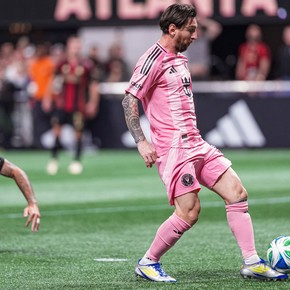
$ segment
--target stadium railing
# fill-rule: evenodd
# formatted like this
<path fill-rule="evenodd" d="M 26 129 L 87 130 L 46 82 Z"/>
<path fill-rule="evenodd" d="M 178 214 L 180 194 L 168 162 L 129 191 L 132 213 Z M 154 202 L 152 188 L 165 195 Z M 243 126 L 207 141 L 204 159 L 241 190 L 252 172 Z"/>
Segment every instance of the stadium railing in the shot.
<path fill-rule="evenodd" d="M 279 94 L 279 93 L 283 94 L 288 93 L 290 97 L 290 81 L 274 80 L 276 81 L 203 81 L 193 82 L 193 91 L 196 93 L 251 93 L 255 92 L 264 93 L 269 93 L 273 92 Z M 123 95 L 125 90 L 128 86 L 128 82 L 120 82 L 116 83 L 101 83 L 101 93 L 106 96 L 119 95 Z"/>

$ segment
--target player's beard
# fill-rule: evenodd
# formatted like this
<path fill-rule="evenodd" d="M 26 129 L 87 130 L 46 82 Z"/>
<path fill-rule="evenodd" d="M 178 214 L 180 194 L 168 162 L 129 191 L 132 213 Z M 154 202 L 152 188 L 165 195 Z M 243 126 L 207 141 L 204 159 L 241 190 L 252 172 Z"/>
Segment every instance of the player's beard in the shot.
<path fill-rule="evenodd" d="M 187 50 L 187 49 L 189 45 L 187 44 L 183 44 L 185 43 L 177 45 L 175 46 L 177 47 L 175 47 L 177 51 L 181 53 Z"/>
<path fill-rule="evenodd" d="M 186 51 L 190 44 L 190 41 L 189 43 L 180 41 L 178 41 L 175 46 L 176 51 L 181 53 L 185 51 Z"/>

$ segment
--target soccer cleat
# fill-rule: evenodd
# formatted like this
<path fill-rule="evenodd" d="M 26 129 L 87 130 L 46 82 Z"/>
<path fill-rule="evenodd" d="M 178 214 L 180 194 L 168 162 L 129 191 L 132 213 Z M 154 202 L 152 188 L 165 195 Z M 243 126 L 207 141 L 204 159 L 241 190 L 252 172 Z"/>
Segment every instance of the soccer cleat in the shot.
<path fill-rule="evenodd" d="M 176 279 L 173 278 L 166 274 L 162 268 L 160 263 L 158 262 L 150 264 L 142 265 L 141 266 L 140 261 L 141 259 L 140 258 L 137 265 L 135 268 L 135 272 L 136 276 L 139 276 L 143 278 L 151 281 L 160 282 L 176 282 Z"/>
<path fill-rule="evenodd" d="M 79 174 L 83 171 L 83 167 L 81 163 L 78 161 L 73 161 L 69 166 L 68 170 L 70 173 L 75 175 Z"/>
<path fill-rule="evenodd" d="M 46 170 L 49 175 L 56 175 L 58 171 L 59 166 L 58 165 L 58 161 L 55 159 L 51 159 L 47 165 Z"/>
<path fill-rule="evenodd" d="M 284 280 L 288 278 L 288 275 L 286 274 L 281 273 L 275 270 L 269 266 L 267 264 L 262 258 L 259 262 L 254 264 L 248 265 L 244 264 L 241 269 L 240 273 L 243 278 L 254 278 L 264 280 L 270 280 L 274 281 L 279 280 Z"/>

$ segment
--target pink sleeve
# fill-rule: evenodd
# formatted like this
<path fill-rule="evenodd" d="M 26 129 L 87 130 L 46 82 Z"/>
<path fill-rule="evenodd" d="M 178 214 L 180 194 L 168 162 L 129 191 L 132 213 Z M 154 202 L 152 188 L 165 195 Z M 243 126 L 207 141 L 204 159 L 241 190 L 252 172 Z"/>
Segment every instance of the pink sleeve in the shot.
<path fill-rule="evenodd" d="M 137 64 L 135 68 L 132 76 L 130 80 L 128 88 L 126 89 L 126 93 L 129 93 L 133 95 L 140 100 L 144 98 L 148 95 L 148 91 L 153 87 L 156 82 L 156 78 L 160 62 L 158 60 L 154 62 L 150 68 L 150 70 L 146 71 L 146 73 L 142 72 L 142 67 L 144 67 L 144 57 L 141 57 Z"/>

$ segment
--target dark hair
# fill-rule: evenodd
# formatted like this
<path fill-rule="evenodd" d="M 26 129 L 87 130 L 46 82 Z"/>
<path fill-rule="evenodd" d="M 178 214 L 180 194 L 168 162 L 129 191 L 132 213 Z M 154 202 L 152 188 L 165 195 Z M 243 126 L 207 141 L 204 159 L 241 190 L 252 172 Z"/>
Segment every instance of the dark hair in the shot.
<path fill-rule="evenodd" d="M 197 14 L 196 12 L 196 8 L 192 5 L 182 4 L 172 4 L 165 10 L 161 16 L 161 18 L 159 24 L 161 29 L 163 33 L 168 34 L 169 30 L 169 25 L 171 24 L 175 24 L 177 28 L 182 28 L 187 22 L 189 18 L 195 18 Z"/>

